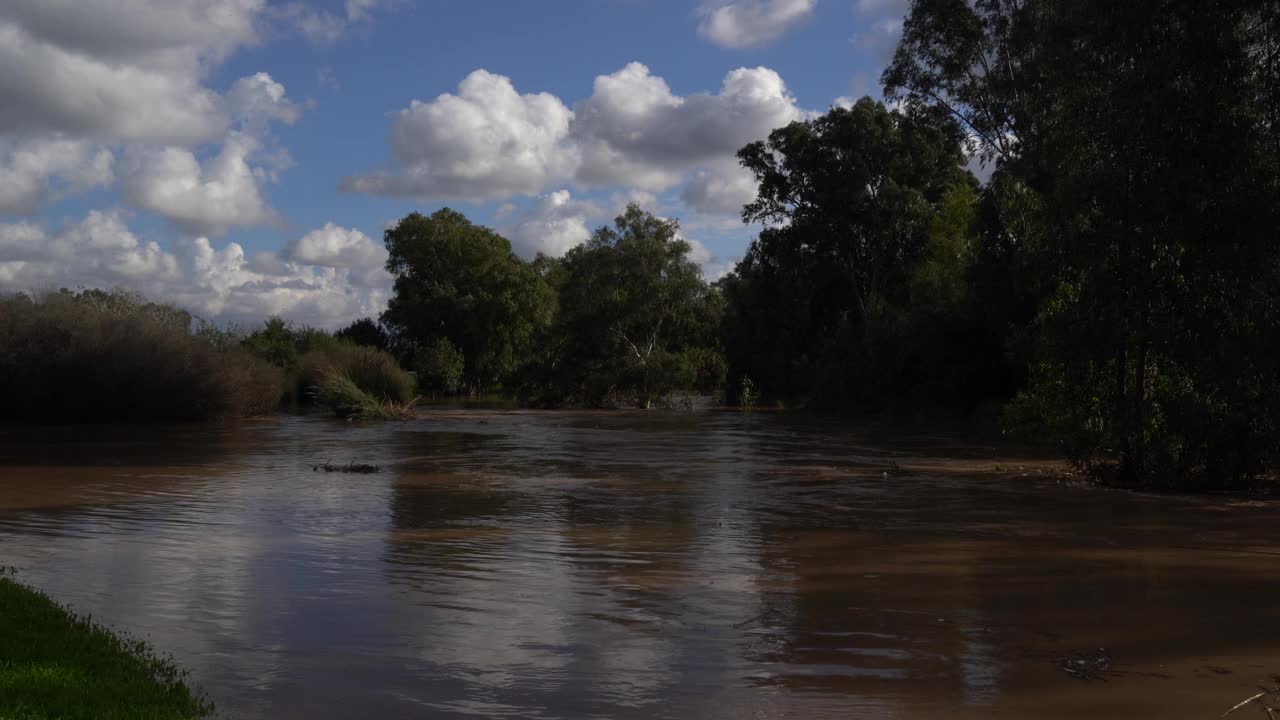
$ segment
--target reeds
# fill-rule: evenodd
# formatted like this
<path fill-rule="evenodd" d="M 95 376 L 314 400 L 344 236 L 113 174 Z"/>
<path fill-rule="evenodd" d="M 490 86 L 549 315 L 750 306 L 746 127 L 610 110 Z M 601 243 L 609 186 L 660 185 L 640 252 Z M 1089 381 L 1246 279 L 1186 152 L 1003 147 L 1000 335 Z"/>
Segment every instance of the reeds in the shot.
<path fill-rule="evenodd" d="M 64 292 L 33 299 L 24 295 L 0 296 L 0 416 L 4 420 L 59 422 L 156 422 L 232 418 L 264 414 L 276 407 L 284 384 L 284 372 L 242 350 L 192 332 L 190 316 L 171 307 L 149 303 L 137 296 L 121 292 L 86 291 L 78 294 Z"/>
<path fill-rule="evenodd" d="M 417 403 L 417 398 L 404 402 L 387 399 L 380 399 L 362 389 L 349 377 L 341 371 L 329 369 L 323 371 L 318 381 L 308 392 L 316 402 L 333 410 L 335 414 L 345 419 L 362 421 L 377 420 L 397 420 L 413 418 L 413 406 Z"/>

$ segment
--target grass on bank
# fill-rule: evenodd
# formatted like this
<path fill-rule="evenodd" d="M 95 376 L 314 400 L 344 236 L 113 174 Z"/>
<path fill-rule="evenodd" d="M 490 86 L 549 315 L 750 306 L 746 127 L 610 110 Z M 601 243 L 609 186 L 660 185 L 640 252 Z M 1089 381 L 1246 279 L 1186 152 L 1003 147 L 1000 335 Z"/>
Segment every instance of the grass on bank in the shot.
<path fill-rule="evenodd" d="M 182 720 L 207 717 L 214 711 L 211 703 L 185 683 L 185 674 L 172 661 L 156 656 L 143 642 L 128 639 L 67 610 L 39 591 L 0 576 L 0 720 Z"/>

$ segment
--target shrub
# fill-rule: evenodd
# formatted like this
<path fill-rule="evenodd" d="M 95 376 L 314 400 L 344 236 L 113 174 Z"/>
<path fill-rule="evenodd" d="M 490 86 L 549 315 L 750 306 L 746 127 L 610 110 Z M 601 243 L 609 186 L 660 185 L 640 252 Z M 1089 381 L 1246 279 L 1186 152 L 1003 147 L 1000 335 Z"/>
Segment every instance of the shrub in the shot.
<path fill-rule="evenodd" d="M 217 334 L 190 332 L 191 316 L 168 306 L 150 303 L 130 293 L 91 290 L 77 294 L 66 291 L 35 299 L 20 294 L 0 298 L 0 397 L 0 419 L 71 422 L 200 420 L 250 416 L 268 412 L 276 405 L 283 387 L 284 373 L 240 349 L 218 342 Z"/>
<path fill-rule="evenodd" d="M 419 387 L 425 390 L 450 394 L 458 392 L 462 386 L 465 369 L 465 359 L 463 353 L 448 338 L 438 338 L 419 351 L 415 360 L 415 369 L 417 373 Z"/>
<path fill-rule="evenodd" d="M 317 403 L 330 408 L 339 416 L 349 420 L 407 419 L 412 417 L 412 407 L 415 401 L 399 402 L 380 400 L 362 389 L 348 377 L 340 372 L 330 370 L 323 373 L 318 383 L 308 391 Z"/>
<path fill-rule="evenodd" d="M 308 353 L 299 360 L 300 384 L 308 390 L 321 384 L 329 375 L 338 374 L 349 380 L 362 391 L 379 400 L 392 403 L 407 403 L 413 396 L 414 380 L 408 373 L 401 369 L 395 359 L 387 353 L 371 348 L 340 343 L 327 350 Z"/>

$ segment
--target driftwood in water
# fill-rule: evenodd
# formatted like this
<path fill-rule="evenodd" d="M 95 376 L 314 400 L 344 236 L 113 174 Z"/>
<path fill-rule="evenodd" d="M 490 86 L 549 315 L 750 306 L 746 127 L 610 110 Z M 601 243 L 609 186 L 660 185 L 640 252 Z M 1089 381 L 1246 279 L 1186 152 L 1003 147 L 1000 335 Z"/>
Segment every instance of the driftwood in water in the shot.
<path fill-rule="evenodd" d="M 331 461 L 327 461 L 323 464 L 313 466 L 313 471 L 337 472 L 365 474 L 375 473 L 380 471 L 380 467 L 376 465 L 364 464 L 351 462 L 346 465 L 333 465 Z"/>
<path fill-rule="evenodd" d="M 1271 720 L 1275 720 L 1280 717 L 1280 709 L 1271 703 L 1280 702 L 1280 674 L 1273 674 L 1270 679 L 1277 685 L 1274 687 L 1258 686 L 1259 692 L 1241 701 L 1222 714 L 1221 718 L 1225 718 L 1238 710 L 1255 703 L 1267 716 Z"/>

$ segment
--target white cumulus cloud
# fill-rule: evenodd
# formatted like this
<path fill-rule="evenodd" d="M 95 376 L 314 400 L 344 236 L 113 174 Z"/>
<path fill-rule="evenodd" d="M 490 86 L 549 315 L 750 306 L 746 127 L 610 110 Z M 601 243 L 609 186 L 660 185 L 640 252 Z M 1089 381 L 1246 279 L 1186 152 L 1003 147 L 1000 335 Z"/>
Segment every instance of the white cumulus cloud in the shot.
<path fill-rule="evenodd" d="M 386 306 L 392 278 L 381 268 L 370 266 L 371 259 L 365 251 L 349 252 L 368 240 L 355 231 L 341 231 L 347 238 L 335 245 L 316 244 L 299 240 L 297 244 L 309 246 L 303 257 L 284 251 L 278 254 L 263 253 L 250 258 L 237 242 L 215 247 L 206 237 L 180 239 L 171 252 L 154 242 L 143 242 L 128 229 L 121 210 L 92 211 L 82 221 L 52 233 L 34 222 L 0 224 L 0 291 L 39 291 L 63 287 L 125 287 L 139 291 L 153 299 L 174 303 L 208 319 L 253 323 L 273 314 L 301 322 L 333 329 L 361 316 L 376 315 Z M 324 235 L 334 227 L 328 225 L 315 232 Z"/>
<path fill-rule="evenodd" d="M 217 93 L 202 84 L 208 70 L 237 48 L 257 41 L 254 21 L 263 8 L 263 0 L 7 0 L 0 4 L 0 98 L 0 134 L 34 134 L 63 133 L 102 141 L 135 140 L 174 143 L 202 142 L 218 137 L 230 122 Z"/>
<path fill-rule="evenodd" d="M 259 142 L 251 136 L 240 132 L 231 132 L 218 154 L 202 162 L 189 150 L 176 147 L 135 149 L 125 156 L 121 173 L 121 194 L 130 205 L 162 215 L 191 235 L 222 234 L 231 228 L 272 224 L 279 220 L 279 216 L 266 202 L 259 190 L 259 179 L 250 163 L 250 158 L 259 148 Z"/>
<path fill-rule="evenodd" d="M 124 152 L 119 175 L 121 197 L 133 207 L 157 213 L 191 235 L 220 235 L 232 228 L 268 225 L 281 221 L 278 213 L 268 205 L 260 190 L 263 183 L 277 181 L 280 172 L 293 164 L 286 149 L 272 147 L 265 138 L 268 125 L 272 120 L 292 124 L 300 114 L 300 108 L 287 98 L 284 87 L 264 72 L 236 80 L 223 100 L 237 126 L 227 133 L 218 153 L 203 160 L 192 150 L 184 147 L 133 144 Z"/>
<path fill-rule="evenodd" d="M 570 108 L 553 94 L 520 94 L 508 78 L 478 69 L 461 82 L 458 94 L 445 94 L 429 102 L 415 101 L 394 118 L 390 146 L 391 168 L 346 178 L 339 187 L 347 191 L 428 199 L 480 200 L 539 195 L 568 183 L 579 189 L 618 188 L 654 193 L 677 185 L 697 169 L 729 162 L 743 145 L 766 137 L 771 130 L 812 114 L 799 107 L 780 76 L 770 68 L 740 68 L 727 73 L 718 91 L 676 96 L 665 81 L 641 63 L 630 63 L 619 71 L 595 78 L 592 94 Z M 703 205 L 726 207 L 741 178 L 718 185 L 707 175 L 689 196 Z M 716 178 L 729 176 L 722 170 L 711 170 Z"/>
<path fill-rule="evenodd" d="M 747 48 L 765 45 L 777 39 L 812 16 L 817 0 L 709 0 L 700 8 L 701 20 L 697 29 L 700 35 L 717 45 L 730 48 Z"/>
<path fill-rule="evenodd" d="M 86 141 L 62 138 L 45 138 L 26 140 L 6 140 L 0 136 L 0 217 L 30 214 L 61 197 L 108 184 L 113 180 L 113 156 L 111 150 Z"/>
<path fill-rule="evenodd" d="M 511 239 L 516 252 L 526 258 L 532 258 L 538 253 L 558 257 L 574 247 L 586 241 L 592 235 L 587 223 L 602 216 L 603 210 L 592 203 L 573 199 L 570 191 L 562 189 L 539 197 L 534 205 L 506 230 L 506 235 Z"/>
<path fill-rule="evenodd" d="M 243 124 L 245 128 L 254 131 L 262 131 L 269 122 L 275 121 L 291 124 L 297 120 L 301 113 L 301 108 L 287 97 L 284 86 L 272 78 L 268 73 L 260 72 L 253 75 L 240 78 L 232 86 L 226 94 L 225 100 L 232 116 Z"/>
<path fill-rule="evenodd" d="M 576 178 L 586 186 L 625 184 L 652 190 L 661 190 L 678 182 L 684 172 L 699 164 L 717 159 L 730 158 L 745 144 L 766 137 L 771 130 L 807 116 L 798 106 L 777 72 L 767 68 L 740 68 L 727 73 L 718 93 L 699 93 L 683 97 L 673 95 L 662 78 L 654 76 L 644 64 L 631 63 L 618 72 L 596 78 L 593 96 L 576 105 L 572 136 L 581 146 L 583 159 Z"/>
<path fill-rule="evenodd" d="M 755 200 L 757 191 L 757 184 L 753 174 L 736 163 L 722 161 L 695 172 L 681 192 L 681 199 L 686 206 L 700 213 L 715 215 L 736 215 L 741 213 L 743 206 Z"/>
<path fill-rule="evenodd" d="M 429 102 L 414 101 L 394 119 L 391 140 L 392 169 L 345 178 L 341 185 L 343 190 L 398 196 L 476 200 L 500 198 L 514 194 L 533 194 L 568 175 L 574 163 L 572 148 L 565 144 L 572 113 L 559 98 L 547 93 L 519 94 L 508 77 L 476 69 L 460 83 L 457 95 L 446 93 Z"/>
<path fill-rule="evenodd" d="M 388 254 L 384 246 L 374 241 L 362 232 L 353 228 L 345 229 L 332 223 L 328 223 L 321 228 L 310 232 L 286 245 L 280 254 L 283 258 L 304 264 L 361 270 L 378 270 L 385 266 Z"/>

